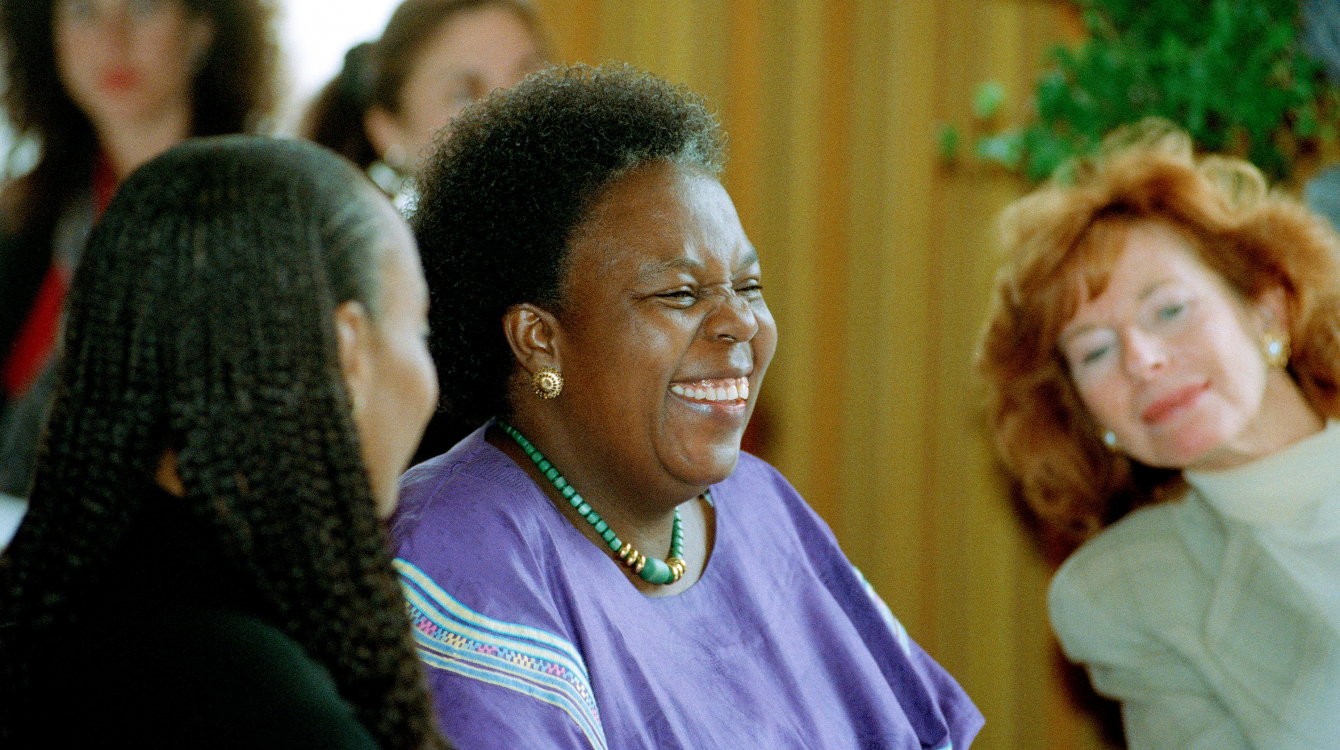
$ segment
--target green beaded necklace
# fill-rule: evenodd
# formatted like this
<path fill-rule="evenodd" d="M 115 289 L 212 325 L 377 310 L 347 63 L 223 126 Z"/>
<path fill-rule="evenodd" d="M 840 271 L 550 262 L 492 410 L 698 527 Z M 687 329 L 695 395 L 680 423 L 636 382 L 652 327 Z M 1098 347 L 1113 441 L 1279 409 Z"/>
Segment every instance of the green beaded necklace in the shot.
<path fill-rule="evenodd" d="M 686 569 L 682 556 L 683 546 L 683 530 L 679 509 L 675 510 L 671 537 L 670 556 L 664 561 L 641 554 L 629 543 L 621 541 L 610 527 L 530 441 L 515 428 L 506 422 L 498 421 L 499 427 L 516 442 L 561 495 L 594 529 L 606 543 L 616 559 L 648 583 L 660 585 L 675 583 L 681 579 Z"/>

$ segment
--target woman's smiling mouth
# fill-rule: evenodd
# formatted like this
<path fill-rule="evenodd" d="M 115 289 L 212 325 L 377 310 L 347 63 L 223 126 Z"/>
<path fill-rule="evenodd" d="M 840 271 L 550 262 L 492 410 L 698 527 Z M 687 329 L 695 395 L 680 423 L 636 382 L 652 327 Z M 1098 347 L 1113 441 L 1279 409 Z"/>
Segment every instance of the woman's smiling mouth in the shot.
<path fill-rule="evenodd" d="M 1201 383 L 1183 387 L 1158 400 L 1145 409 L 1141 416 L 1143 421 L 1147 424 L 1156 425 L 1168 420 L 1177 410 L 1190 405 L 1209 387 L 1207 383 Z"/>
<path fill-rule="evenodd" d="M 727 405 L 736 402 L 742 403 L 749 398 L 749 382 L 747 377 L 733 378 L 709 379 L 679 383 L 673 383 L 669 386 L 671 392 L 691 402 L 718 404 Z"/>

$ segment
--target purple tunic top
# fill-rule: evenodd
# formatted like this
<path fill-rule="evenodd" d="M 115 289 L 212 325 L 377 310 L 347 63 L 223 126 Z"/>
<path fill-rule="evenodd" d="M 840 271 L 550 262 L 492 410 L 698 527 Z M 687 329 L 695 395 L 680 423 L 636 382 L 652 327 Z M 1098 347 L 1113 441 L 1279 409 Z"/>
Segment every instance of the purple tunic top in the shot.
<path fill-rule="evenodd" d="M 579 749 L 786 748 L 966 749 L 984 720 L 957 683 L 913 642 L 842 553 L 828 528 L 774 468 L 744 453 L 732 476 L 710 489 L 716 517 L 716 544 L 700 580 L 681 594 L 651 599 L 634 589 L 612 557 L 577 531 L 519 466 L 484 440 L 482 427 L 446 454 L 412 468 L 401 481 L 401 502 L 391 530 L 400 572 L 441 729 L 461 749 L 516 747 Z"/>

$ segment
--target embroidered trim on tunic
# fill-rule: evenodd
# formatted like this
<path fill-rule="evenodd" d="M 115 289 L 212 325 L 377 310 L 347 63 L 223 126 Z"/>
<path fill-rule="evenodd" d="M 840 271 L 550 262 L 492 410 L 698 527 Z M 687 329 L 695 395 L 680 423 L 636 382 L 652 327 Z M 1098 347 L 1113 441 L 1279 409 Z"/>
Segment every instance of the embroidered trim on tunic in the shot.
<path fill-rule="evenodd" d="M 901 623 L 858 568 L 852 566 L 866 593 L 872 600 L 885 622 L 891 629 L 904 654 L 910 658 L 911 654 L 909 635 Z M 946 750 L 952 750 L 952 746 L 947 746 Z"/>
<path fill-rule="evenodd" d="M 539 629 L 501 621 L 471 610 L 442 589 L 420 569 L 403 559 L 395 559 L 394 565 L 401 578 L 416 643 L 421 659 L 430 666 L 517 691 L 560 708 L 574 720 L 596 750 L 607 750 L 607 744 L 584 660 L 571 643 Z"/>

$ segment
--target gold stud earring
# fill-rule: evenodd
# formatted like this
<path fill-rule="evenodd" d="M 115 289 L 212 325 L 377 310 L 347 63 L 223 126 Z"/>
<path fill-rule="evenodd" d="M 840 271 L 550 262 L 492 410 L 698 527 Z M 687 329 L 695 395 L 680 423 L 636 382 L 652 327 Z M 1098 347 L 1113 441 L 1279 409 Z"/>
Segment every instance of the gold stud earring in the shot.
<path fill-rule="evenodd" d="M 549 367 L 542 367 L 532 375 L 532 385 L 536 395 L 545 400 L 556 398 L 562 391 L 564 383 L 561 375 L 556 369 Z"/>
<path fill-rule="evenodd" d="M 1271 331 L 1265 331 L 1260 336 L 1260 345 L 1267 365 L 1273 368 L 1283 368 L 1287 366 L 1291 355 L 1291 349 L 1289 340 L 1287 336 Z"/>

